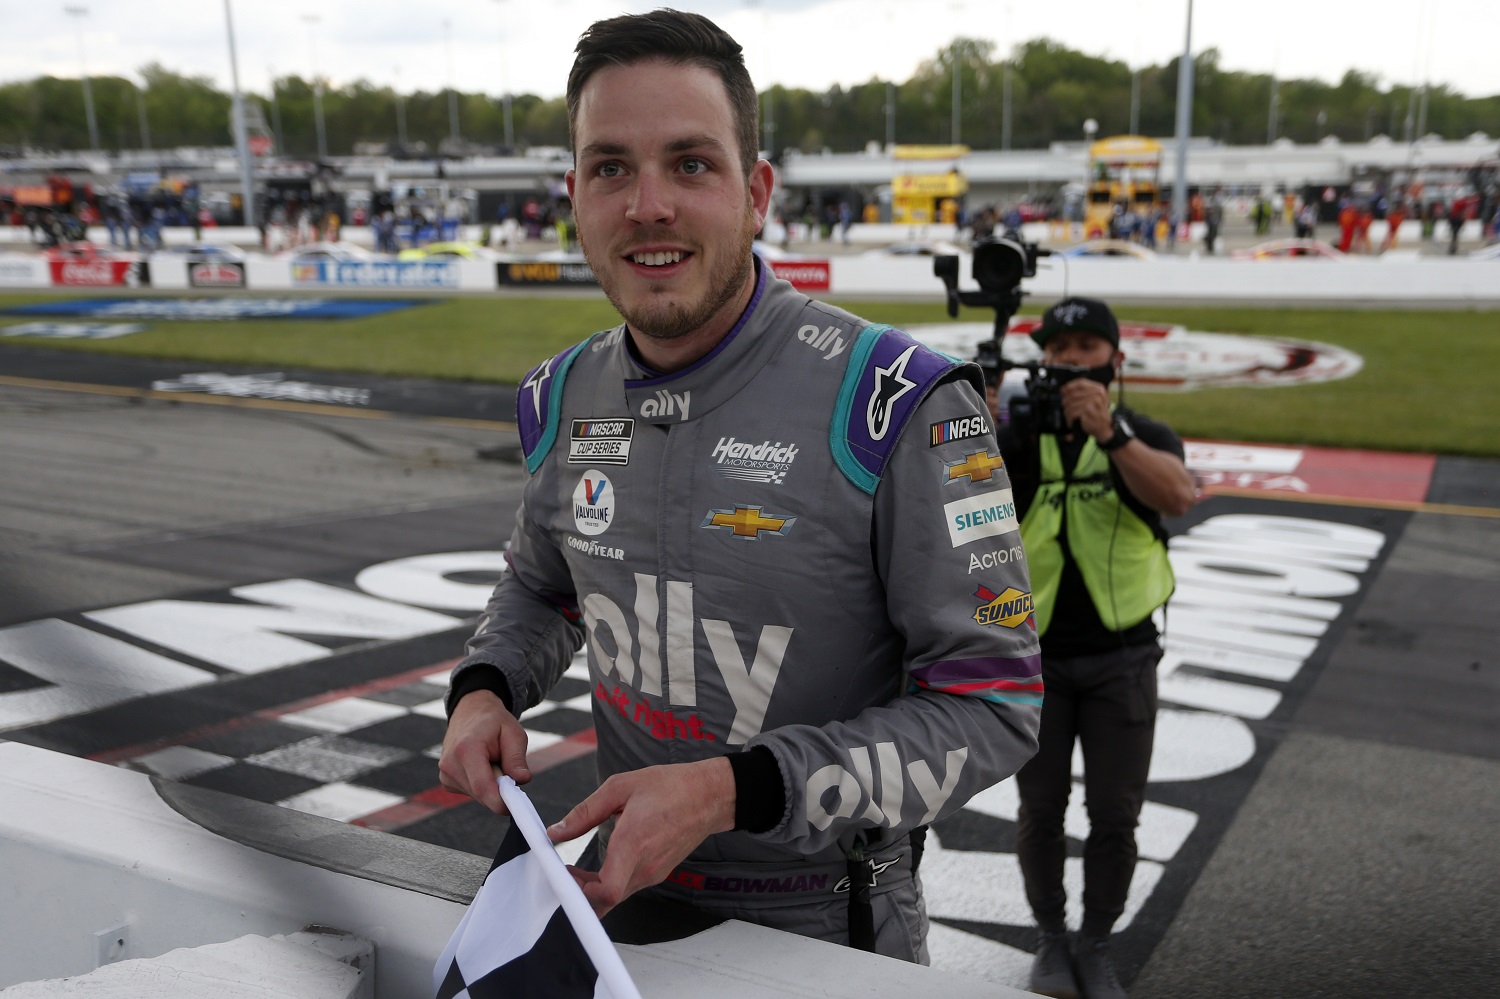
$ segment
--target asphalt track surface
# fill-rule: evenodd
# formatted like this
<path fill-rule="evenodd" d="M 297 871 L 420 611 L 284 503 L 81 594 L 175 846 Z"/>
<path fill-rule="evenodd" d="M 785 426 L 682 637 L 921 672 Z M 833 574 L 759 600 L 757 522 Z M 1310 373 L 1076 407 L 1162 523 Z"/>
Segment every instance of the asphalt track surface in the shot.
<path fill-rule="evenodd" d="M 202 366 L 0 347 L 0 736 L 488 856 L 504 824 L 437 788 L 432 753 L 443 726 L 432 705 L 494 573 L 523 479 L 510 425 L 514 390 L 283 371 L 277 384 L 229 370 L 219 390 L 282 395 L 270 400 L 179 390 Z M 1500 883 L 1500 659 L 1500 462 L 1440 458 L 1420 466 L 1358 455 L 1311 493 L 1270 492 L 1245 478 L 1209 496 L 1174 526 L 1174 556 L 1191 560 L 1167 620 L 1182 664 L 1163 680 L 1163 702 L 1136 889 L 1115 949 L 1134 996 L 1495 995 L 1500 986 L 1496 885 Z M 923 874 L 935 919 L 935 964 L 1020 986 L 1032 939 L 1012 855 L 1014 803 L 1002 786 L 940 825 Z M 528 726 L 533 735 L 534 801 L 550 821 L 593 786 L 589 683 L 575 671 Z M 1241 573 L 1249 598 L 1217 615 L 1225 572 Z M 1270 592 L 1278 561 L 1300 580 L 1296 596 Z M 1236 538 L 1248 530 L 1260 564 Z M 368 393 L 320 396 L 317 386 Z"/>

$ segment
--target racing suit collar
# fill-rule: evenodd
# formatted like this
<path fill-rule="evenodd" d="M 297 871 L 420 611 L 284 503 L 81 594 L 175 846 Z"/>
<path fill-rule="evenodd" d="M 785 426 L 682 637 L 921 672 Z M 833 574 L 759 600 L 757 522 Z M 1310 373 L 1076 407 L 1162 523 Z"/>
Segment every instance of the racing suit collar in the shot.
<path fill-rule="evenodd" d="M 664 375 L 645 368 L 628 346 L 629 336 L 621 336 L 614 347 L 623 379 L 630 414 L 648 423 L 669 425 L 696 419 L 708 413 L 743 389 L 776 353 L 788 337 L 777 334 L 807 299 L 784 283 L 771 281 L 768 268 L 756 257 L 757 280 L 752 298 L 736 325 L 712 351 L 684 369 Z"/>

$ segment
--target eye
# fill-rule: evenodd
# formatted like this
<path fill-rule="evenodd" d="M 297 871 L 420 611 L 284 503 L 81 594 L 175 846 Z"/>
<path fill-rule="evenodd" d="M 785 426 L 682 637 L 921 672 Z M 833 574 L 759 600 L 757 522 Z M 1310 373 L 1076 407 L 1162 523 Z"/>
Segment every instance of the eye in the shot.
<path fill-rule="evenodd" d="M 684 160 L 681 168 L 684 173 L 691 175 L 695 175 L 707 172 L 709 168 L 708 164 L 705 160 L 695 157 L 691 157 Z"/>
<path fill-rule="evenodd" d="M 609 178 L 621 176 L 623 172 L 623 167 L 617 161 L 606 161 L 599 166 L 596 171 L 599 176 Z"/>

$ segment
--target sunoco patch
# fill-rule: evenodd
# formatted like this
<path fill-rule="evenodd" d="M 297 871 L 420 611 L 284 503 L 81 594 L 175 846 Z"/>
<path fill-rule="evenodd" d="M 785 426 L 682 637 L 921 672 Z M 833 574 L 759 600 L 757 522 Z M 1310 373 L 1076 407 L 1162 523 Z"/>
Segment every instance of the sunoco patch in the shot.
<path fill-rule="evenodd" d="M 634 423 L 634 418 L 573 420 L 568 459 L 568 463 L 593 463 L 623 465 L 628 463 Z"/>

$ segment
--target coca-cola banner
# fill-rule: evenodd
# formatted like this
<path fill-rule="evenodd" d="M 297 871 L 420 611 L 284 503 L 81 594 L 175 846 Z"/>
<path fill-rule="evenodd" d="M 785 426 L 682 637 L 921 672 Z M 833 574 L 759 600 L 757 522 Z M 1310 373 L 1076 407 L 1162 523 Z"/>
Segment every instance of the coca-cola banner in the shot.
<path fill-rule="evenodd" d="M 149 265 L 144 261 L 98 257 L 85 260 L 53 260 L 48 262 L 53 285 L 65 287 L 98 287 L 119 286 L 144 287 L 149 285 Z"/>

